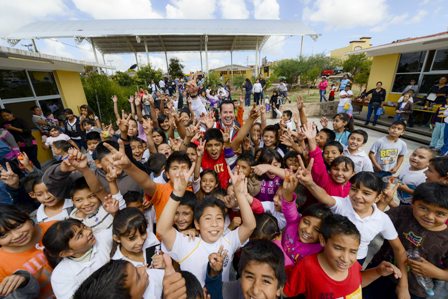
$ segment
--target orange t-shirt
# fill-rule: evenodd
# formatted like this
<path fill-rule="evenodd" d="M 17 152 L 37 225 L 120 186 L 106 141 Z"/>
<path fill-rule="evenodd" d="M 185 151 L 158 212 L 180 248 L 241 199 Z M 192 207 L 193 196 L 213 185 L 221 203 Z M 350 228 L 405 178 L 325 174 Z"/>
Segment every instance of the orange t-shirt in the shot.
<path fill-rule="evenodd" d="M 160 217 L 166 204 L 168 201 L 173 190 L 173 189 L 172 185 L 168 182 L 169 183 L 161 184 L 156 184 L 156 189 L 152 197 L 146 194 L 145 195 L 146 198 L 150 199 L 150 201 L 154 206 L 155 211 L 156 215 L 156 219 L 157 221 Z M 188 191 L 192 191 L 191 185 L 186 188 Z"/>
<path fill-rule="evenodd" d="M 40 294 L 39 298 L 54 298 L 53 292 L 51 287 L 50 278 L 52 270 L 43 252 L 42 240 L 39 240 L 39 244 L 32 248 L 26 251 L 18 253 L 14 253 L 5 251 L 0 248 L 0 282 L 1 280 L 19 270 L 24 270 L 28 272 L 36 278 L 40 285 Z M 40 223 L 38 224 L 42 232 L 42 237 L 47 230 L 55 221 Z"/>

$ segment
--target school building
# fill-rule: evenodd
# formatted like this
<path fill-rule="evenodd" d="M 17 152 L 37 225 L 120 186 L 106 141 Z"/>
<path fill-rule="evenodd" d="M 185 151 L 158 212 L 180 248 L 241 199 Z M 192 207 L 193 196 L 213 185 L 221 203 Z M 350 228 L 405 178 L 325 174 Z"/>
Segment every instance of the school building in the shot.
<path fill-rule="evenodd" d="M 372 46 L 371 43 L 371 37 L 362 37 L 358 40 L 354 40 L 349 42 L 349 44 L 345 47 L 339 48 L 331 51 L 330 53 L 330 57 L 337 58 L 344 60 L 348 58 L 350 52 L 351 53 L 352 52 L 370 48 Z"/>

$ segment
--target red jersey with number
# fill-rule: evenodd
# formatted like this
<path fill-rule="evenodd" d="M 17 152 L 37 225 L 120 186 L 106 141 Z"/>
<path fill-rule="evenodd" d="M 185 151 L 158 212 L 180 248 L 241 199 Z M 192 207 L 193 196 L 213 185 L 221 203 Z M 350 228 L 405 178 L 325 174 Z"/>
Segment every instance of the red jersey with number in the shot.
<path fill-rule="evenodd" d="M 320 265 L 316 254 L 304 258 L 296 265 L 294 267 L 288 277 L 284 290 L 285 295 L 289 297 L 293 297 L 304 293 L 306 298 L 345 299 L 362 299 L 362 288 L 361 284 L 362 280 L 361 273 L 361 266 L 357 261 L 349 268 L 347 277 L 341 281 L 336 281 L 327 275 Z M 313 276 L 309 274 L 313 272 Z"/>
<path fill-rule="evenodd" d="M 207 151 L 204 152 L 204 155 L 202 159 L 202 163 L 201 166 L 203 170 L 213 170 L 217 173 L 221 188 L 225 190 L 228 187 L 230 176 L 228 172 L 226 160 L 225 161 L 224 149 L 219 156 L 217 160 L 213 160 L 209 155 Z"/>

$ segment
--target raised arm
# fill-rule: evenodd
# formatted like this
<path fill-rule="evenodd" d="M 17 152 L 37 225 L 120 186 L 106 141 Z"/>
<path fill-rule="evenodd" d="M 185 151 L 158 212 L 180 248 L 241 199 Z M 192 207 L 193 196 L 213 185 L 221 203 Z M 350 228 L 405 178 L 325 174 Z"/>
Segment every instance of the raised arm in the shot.
<path fill-rule="evenodd" d="M 115 116 L 117 121 L 121 120 L 118 108 L 118 99 L 116 95 L 114 95 L 112 96 L 113 106 L 114 114 Z"/>
<path fill-rule="evenodd" d="M 259 108 L 257 108 L 254 106 L 250 112 L 250 115 L 248 119 L 241 128 L 238 132 L 236 136 L 232 141 L 231 146 L 234 151 L 238 151 L 241 144 L 244 139 L 244 137 L 248 134 L 253 123 L 259 116 L 260 114 Z"/>
<path fill-rule="evenodd" d="M 142 125 L 146 136 L 148 149 L 151 154 L 157 153 L 157 150 L 152 137 L 153 126 L 152 125 L 152 120 L 143 118 L 142 121 Z"/>
<path fill-rule="evenodd" d="M 142 112 L 142 98 L 137 94 L 134 100 L 135 106 L 137 117 L 138 122 L 142 122 L 143 117 Z"/>
<path fill-rule="evenodd" d="M 299 112 L 299 116 L 301 124 L 305 124 L 308 123 L 308 119 L 306 114 L 305 107 L 302 96 L 298 95 L 297 98 L 297 108 Z"/>

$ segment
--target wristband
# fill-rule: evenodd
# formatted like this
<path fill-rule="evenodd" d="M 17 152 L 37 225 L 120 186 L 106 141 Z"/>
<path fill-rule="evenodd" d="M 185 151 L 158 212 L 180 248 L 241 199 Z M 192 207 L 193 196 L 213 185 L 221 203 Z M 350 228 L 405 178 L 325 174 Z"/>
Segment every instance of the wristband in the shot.
<path fill-rule="evenodd" d="M 175 201 L 180 202 L 183 197 L 183 196 L 181 197 L 174 194 L 174 192 L 172 192 L 170 196 L 170 198 L 174 200 Z"/>

